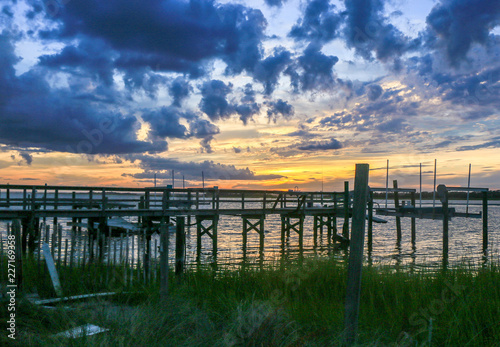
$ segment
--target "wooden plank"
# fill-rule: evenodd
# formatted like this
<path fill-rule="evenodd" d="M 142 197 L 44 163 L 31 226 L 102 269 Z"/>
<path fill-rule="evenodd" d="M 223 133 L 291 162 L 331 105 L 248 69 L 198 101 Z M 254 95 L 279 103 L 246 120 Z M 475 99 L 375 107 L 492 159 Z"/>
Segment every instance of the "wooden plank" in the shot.
<path fill-rule="evenodd" d="M 369 164 L 356 164 L 352 223 L 347 282 L 345 306 L 345 315 L 344 319 L 345 331 L 345 341 L 350 345 L 354 344 L 356 340 L 358 323 L 359 308 L 361 289 L 362 266 L 365 229 L 365 219 L 368 189 Z"/>
<path fill-rule="evenodd" d="M 464 187 L 448 187 L 447 185 L 446 189 L 449 191 L 455 191 L 468 192 L 466 191 L 473 192 L 486 192 L 490 190 L 487 188 L 482 188 Z"/>
<path fill-rule="evenodd" d="M 59 278 L 50 249 L 47 243 L 44 243 L 42 248 L 51 279 L 57 296 L 62 297 L 63 295 L 62 289 L 60 283 Z"/>

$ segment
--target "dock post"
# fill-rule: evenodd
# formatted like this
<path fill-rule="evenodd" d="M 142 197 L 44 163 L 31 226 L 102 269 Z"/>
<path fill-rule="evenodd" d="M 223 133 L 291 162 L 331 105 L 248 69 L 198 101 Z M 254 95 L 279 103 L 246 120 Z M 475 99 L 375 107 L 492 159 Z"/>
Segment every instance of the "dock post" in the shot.
<path fill-rule="evenodd" d="M 401 218 L 398 216 L 396 216 L 396 223 L 397 239 L 397 243 L 400 244 L 401 242 L 402 237 L 401 226 Z M 399 195 L 397 191 L 394 191 L 394 202 L 396 214 L 399 213 L 399 207 L 400 209 L 399 200 Z M 398 184 L 397 180 L 393 180 L 393 187 L 394 189 L 398 189 Z"/>
<path fill-rule="evenodd" d="M 259 222 L 260 226 L 259 239 L 260 242 L 259 247 L 260 252 L 262 253 L 264 249 L 264 240 L 265 236 L 264 225 L 265 214 L 263 214 L 260 218 Z"/>
<path fill-rule="evenodd" d="M 368 189 L 369 164 L 356 164 L 355 181 L 352 221 L 352 233 L 350 247 L 348 269 L 348 275 L 346 292 L 344 324 L 345 332 L 345 340 L 348 345 L 355 344 L 357 332 L 361 288 L 362 266 L 365 228 L 366 208 Z"/>
<path fill-rule="evenodd" d="M 181 277 L 184 271 L 185 257 L 185 245 L 186 241 L 185 228 L 185 217 L 176 217 L 176 256 L 175 275 L 179 278 Z"/>
<path fill-rule="evenodd" d="M 74 190 L 72 193 L 72 210 L 76 210 L 76 193 Z M 76 223 L 77 225 L 77 219 L 76 217 L 72 217 L 72 227 L 71 229 L 73 233 L 75 233 L 77 229 L 75 228 L 77 228 Z"/>
<path fill-rule="evenodd" d="M 416 219 L 417 218 L 413 217 L 411 219 L 411 242 L 413 246 L 415 246 L 416 240 Z M 416 208 L 416 201 L 415 192 L 411 192 L 411 205 L 414 207 L 412 208 Z"/>
<path fill-rule="evenodd" d="M 368 247 L 370 248 L 372 247 L 373 239 L 373 195 L 374 197 L 373 191 L 369 190 L 368 209 Z"/>
<path fill-rule="evenodd" d="M 54 192 L 54 210 L 58 210 L 58 200 L 59 190 L 56 188 Z M 59 218 L 55 217 L 53 219 L 53 230 L 57 230 L 58 219 Z"/>
<path fill-rule="evenodd" d="M 282 216 L 281 214 L 281 244 L 283 249 L 285 242 L 286 224 L 286 219 L 283 214 Z"/>
<path fill-rule="evenodd" d="M 321 218 L 318 215 L 314 215 L 313 218 L 313 238 L 315 243 L 316 243 L 318 231 L 319 218 Z"/>
<path fill-rule="evenodd" d="M 337 194 L 333 192 L 334 211 L 333 224 L 333 231 L 336 235 L 337 233 L 337 198 Z"/>
<path fill-rule="evenodd" d="M 162 299 L 165 299 L 168 295 L 168 257 L 169 243 L 168 226 L 163 220 L 160 226 L 161 239 L 160 240 L 160 294 Z"/>
<path fill-rule="evenodd" d="M 486 253 L 488 246 L 488 191 L 483 191 L 482 194 L 482 217 L 483 245 L 483 252 Z"/>
<path fill-rule="evenodd" d="M 242 233 L 243 239 L 243 257 L 244 261 L 246 259 L 247 247 L 247 236 L 248 232 L 247 225 L 247 221 L 246 217 L 243 217 L 243 229 Z"/>
<path fill-rule="evenodd" d="M 14 236 L 15 240 L 15 255 L 16 285 L 21 290 L 23 282 L 22 263 L 22 258 L 21 235 L 21 226 L 19 220 L 15 219 L 12 223 L 12 227 L 11 231 Z"/>
<path fill-rule="evenodd" d="M 342 234 L 344 238 L 349 239 L 349 207 L 350 203 L 349 192 L 349 182 L 345 180 L 344 185 L 344 219 L 343 230 Z"/>
<path fill-rule="evenodd" d="M 443 215 L 443 265 L 445 266 L 447 265 L 449 245 L 449 219 L 448 196 L 448 191 L 445 185 L 440 185 L 437 187 L 437 191 L 440 197 L 442 203 Z"/>

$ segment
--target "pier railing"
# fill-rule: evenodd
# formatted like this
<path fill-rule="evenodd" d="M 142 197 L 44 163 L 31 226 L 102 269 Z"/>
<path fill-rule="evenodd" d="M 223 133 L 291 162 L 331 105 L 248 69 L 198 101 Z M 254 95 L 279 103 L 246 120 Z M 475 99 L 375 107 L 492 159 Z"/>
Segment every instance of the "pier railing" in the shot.
<path fill-rule="evenodd" d="M 313 213 L 318 210 L 337 209 L 344 209 L 344 201 L 349 202 L 349 193 L 343 192 L 307 192 L 256 190 L 237 190 L 210 188 L 185 188 L 187 189 L 153 187 L 141 188 L 106 187 L 57 186 L 35 185 L 0 185 L 0 218 L 22 218 L 28 212 L 34 213 L 38 217 L 94 217 L 104 214 L 108 216 L 132 215 L 157 217 L 162 215 L 171 216 L 185 214 L 195 214 L 217 213 L 235 215 L 260 212 L 268 214 L 273 213 L 281 214 L 300 210 L 306 213 Z"/>

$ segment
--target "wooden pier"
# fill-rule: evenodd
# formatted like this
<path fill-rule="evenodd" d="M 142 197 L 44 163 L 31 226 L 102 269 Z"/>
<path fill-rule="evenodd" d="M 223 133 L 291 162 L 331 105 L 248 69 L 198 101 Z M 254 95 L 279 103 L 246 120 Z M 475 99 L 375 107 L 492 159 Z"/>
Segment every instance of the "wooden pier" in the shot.
<path fill-rule="evenodd" d="M 24 251 L 35 248 L 35 243 L 40 237 L 40 222 L 51 218 L 55 226 L 61 218 L 72 219 L 68 224 L 74 230 L 86 228 L 91 235 L 109 235 L 112 231 L 133 232 L 145 232 L 148 238 L 153 232 L 158 231 L 162 222 L 167 224 L 177 217 L 188 217 L 187 225 L 196 225 L 197 249 L 198 260 L 202 250 L 202 237 L 209 237 L 212 242 L 213 258 L 217 257 L 218 224 L 220 216 L 239 216 L 242 220 L 242 228 L 243 250 L 247 247 L 247 233 L 254 231 L 258 233 L 260 238 L 259 246 L 263 251 L 265 239 L 264 226 L 266 216 L 277 215 L 281 218 L 281 240 L 283 245 L 292 231 L 299 235 L 299 248 L 303 247 L 304 223 L 305 218 L 314 218 L 314 237 L 326 228 L 329 239 L 349 239 L 349 219 L 352 213 L 350 194 L 347 183 L 343 192 L 308 192 L 253 190 L 231 190 L 212 188 L 201 189 L 197 188 L 178 189 L 168 188 L 136 188 L 60 186 L 0 185 L 0 220 L 20 220 L 22 227 L 22 247 Z M 336 234 L 337 217 L 344 218 L 342 236 Z M 122 217 L 136 217 L 137 223 L 126 222 Z"/>

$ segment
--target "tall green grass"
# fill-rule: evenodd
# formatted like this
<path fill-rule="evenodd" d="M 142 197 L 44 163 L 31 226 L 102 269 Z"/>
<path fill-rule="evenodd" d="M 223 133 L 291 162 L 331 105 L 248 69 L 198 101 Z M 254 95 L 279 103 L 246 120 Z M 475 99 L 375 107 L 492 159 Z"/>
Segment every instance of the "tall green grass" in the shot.
<path fill-rule="evenodd" d="M 138 283 L 131 290 L 138 294 L 124 294 L 105 300 L 65 304 L 53 310 L 36 307 L 20 299 L 18 317 L 20 335 L 16 341 L 19 345 L 132 346 L 336 346 L 342 344 L 343 318 L 346 277 L 346 265 L 327 259 L 306 259 L 302 265 L 289 266 L 281 270 L 271 266 L 265 269 L 213 270 L 209 267 L 187 271 L 182 280 L 177 280 L 171 273 L 169 298 L 161 300 L 158 284 L 142 285 Z M 475 267 L 465 264 L 442 271 L 430 268 L 417 271 L 398 271 L 382 266 L 365 267 L 363 271 L 358 344 L 364 346 L 437 346 L 500 346 L 500 267 L 494 263 L 484 267 Z M 89 322 L 110 329 L 108 333 L 72 340 L 52 336 L 57 332 Z M 89 287 L 85 279 L 79 284 L 62 284 L 66 294 L 75 294 L 90 290 L 121 290 L 118 281 L 108 287 Z M 86 274 L 74 272 L 74 282 Z M 6 312 L 2 311 L 1 321 L 5 322 Z M 6 332 L 1 337 L 5 342 Z M 70 306 L 71 310 L 61 307 Z"/>

